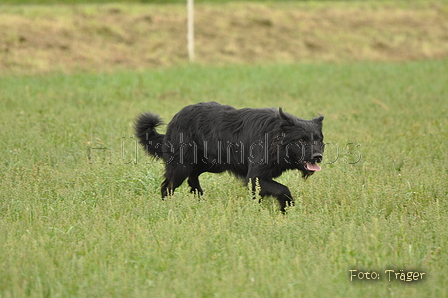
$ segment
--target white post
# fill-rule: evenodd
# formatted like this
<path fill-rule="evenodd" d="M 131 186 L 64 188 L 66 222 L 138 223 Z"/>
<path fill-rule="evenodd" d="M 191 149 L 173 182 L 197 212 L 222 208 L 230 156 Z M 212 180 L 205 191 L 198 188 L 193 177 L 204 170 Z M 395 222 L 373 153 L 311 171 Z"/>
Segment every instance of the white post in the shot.
<path fill-rule="evenodd" d="M 189 58 L 190 62 L 194 61 L 194 0 L 187 0 L 188 21 L 187 22 L 187 34 L 188 50 Z"/>

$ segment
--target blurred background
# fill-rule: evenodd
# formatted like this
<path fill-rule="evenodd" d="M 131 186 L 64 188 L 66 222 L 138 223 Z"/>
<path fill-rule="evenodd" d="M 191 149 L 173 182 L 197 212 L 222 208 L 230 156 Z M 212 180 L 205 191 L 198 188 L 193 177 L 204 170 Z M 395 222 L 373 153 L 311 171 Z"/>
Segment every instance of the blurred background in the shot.
<path fill-rule="evenodd" d="M 402 61 L 446 58 L 448 54 L 448 3 L 443 1 L 255 1 L 195 0 L 195 62 L 199 64 L 251 64 L 300 62 L 379 61 Z M 86 1 L 3 0 L 0 6 L 0 73 L 42 73 L 56 70 L 67 72 L 79 70 L 137 69 L 151 67 L 163 67 L 188 63 L 187 37 L 187 14 L 186 1 L 177 0 L 161 1 L 117 1 L 105 4 L 108 0 Z"/>

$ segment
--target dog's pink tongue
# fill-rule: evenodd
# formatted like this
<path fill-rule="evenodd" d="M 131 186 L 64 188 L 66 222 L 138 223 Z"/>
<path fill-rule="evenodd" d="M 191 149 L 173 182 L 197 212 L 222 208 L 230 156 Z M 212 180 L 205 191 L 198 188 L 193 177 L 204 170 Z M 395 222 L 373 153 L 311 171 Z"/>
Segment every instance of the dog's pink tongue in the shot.
<path fill-rule="evenodd" d="M 316 164 L 312 164 L 307 162 L 306 165 L 308 170 L 311 171 L 320 171 L 321 169 L 321 167 L 320 166 Z"/>

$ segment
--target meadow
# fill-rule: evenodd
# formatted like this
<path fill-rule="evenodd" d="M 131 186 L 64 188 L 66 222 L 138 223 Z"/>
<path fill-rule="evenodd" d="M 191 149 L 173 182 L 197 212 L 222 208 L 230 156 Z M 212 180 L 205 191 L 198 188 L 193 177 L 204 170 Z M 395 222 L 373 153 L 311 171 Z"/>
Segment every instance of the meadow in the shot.
<path fill-rule="evenodd" d="M 448 1 L 318 1 L 304 2 L 298 1 L 249 2 L 234 1 L 229 3 L 196 3 L 195 8 L 195 63 L 203 65 L 302 63 L 373 61 L 380 62 L 442 59 L 448 57 Z M 108 4 L 53 5 L 0 5 L 0 76 L 20 74 L 42 74 L 52 72 L 108 71 L 171 67 L 189 63 L 186 45 L 187 6 L 179 4 L 164 4 L 112 3 Z"/>
<path fill-rule="evenodd" d="M 447 219 L 447 97 L 446 60 L 402 63 L 306 64 L 220 67 L 191 65 L 159 70 L 125 71 L 115 73 L 4 77 L 0 82 L 1 114 L 1 165 L 0 297 L 310 297 L 314 296 L 413 297 L 442 297 L 447 295 L 448 238 Z M 212 100 L 240 107 L 283 107 L 285 111 L 306 119 L 323 113 L 327 155 L 321 171 L 305 182 L 292 170 L 278 179 L 290 187 L 297 204 L 284 216 L 279 213 L 275 201 L 267 199 L 261 205 L 252 200 L 247 188 L 230 175 L 204 174 L 202 180 L 205 196 L 200 200 L 190 195 L 185 184 L 168 200 L 162 201 L 158 192 L 164 165 L 145 156 L 132 137 L 132 124 L 137 113 L 149 110 L 159 113 L 167 122 L 185 104 Z M 386 270 L 424 272 L 423 280 L 408 282 L 387 278 Z M 350 269 L 379 273 L 380 280 L 350 280 Z"/>
<path fill-rule="evenodd" d="M 447 6 L 442 2 L 366 2 L 353 3 L 267 4 L 204 5 L 198 7 L 197 63 L 188 64 L 180 36 L 186 36 L 178 24 L 184 23 L 184 6 L 128 4 L 72 6 L 0 6 L 0 249 L 0 297 L 382 297 L 448 297 L 448 149 L 448 76 L 446 21 Z M 237 107 L 281 107 L 287 112 L 307 120 L 320 114 L 325 115 L 323 130 L 327 144 L 321 171 L 304 181 L 296 170 L 287 172 L 277 180 L 290 188 L 297 204 L 282 216 L 274 199 L 254 200 L 242 182 L 227 174 L 202 174 L 201 183 L 205 193 L 201 200 L 191 195 L 185 182 L 170 199 L 160 200 L 163 164 L 146 156 L 133 137 L 133 121 L 140 112 L 150 111 L 160 114 L 167 123 L 185 105 L 203 101 L 215 101 Z M 263 19 L 255 18 L 261 12 L 272 12 Z M 216 29 L 227 37 L 209 34 Z M 245 40 L 260 31 L 258 39 Z M 320 22 L 319 15 L 324 14 L 327 22 Z M 295 18 L 304 21 L 298 27 Z"/>

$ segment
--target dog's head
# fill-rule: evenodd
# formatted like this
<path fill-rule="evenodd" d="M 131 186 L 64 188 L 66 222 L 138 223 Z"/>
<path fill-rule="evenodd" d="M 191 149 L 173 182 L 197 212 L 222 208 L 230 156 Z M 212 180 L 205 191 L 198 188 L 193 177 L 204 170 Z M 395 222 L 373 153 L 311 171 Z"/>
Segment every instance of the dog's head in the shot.
<path fill-rule="evenodd" d="M 324 148 L 322 128 L 322 124 L 324 117 L 322 115 L 311 120 L 305 120 L 297 118 L 289 114 L 284 113 L 281 107 L 279 110 L 279 116 L 281 120 L 280 125 L 280 129 L 283 134 L 283 140 L 282 140 L 285 159 L 284 160 L 291 165 L 292 168 L 296 168 L 302 172 L 303 178 L 307 178 L 316 172 L 321 170 L 320 166 L 318 165 L 323 159 Z"/>

